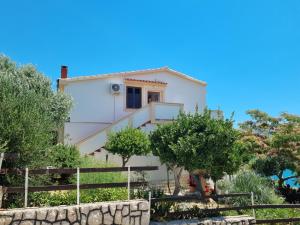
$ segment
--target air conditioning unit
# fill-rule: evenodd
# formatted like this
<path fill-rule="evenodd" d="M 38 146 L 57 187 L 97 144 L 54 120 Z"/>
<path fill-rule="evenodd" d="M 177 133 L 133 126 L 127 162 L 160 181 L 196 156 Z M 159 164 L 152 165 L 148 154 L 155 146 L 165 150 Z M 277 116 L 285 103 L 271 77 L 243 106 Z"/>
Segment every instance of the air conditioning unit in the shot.
<path fill-rule="evenodd" d="M 111 84 L 110 86 L 110 90 L 111 94 L 116 95 L 121 93 L 122 91 L 122 85 L 120 84 Z"/>

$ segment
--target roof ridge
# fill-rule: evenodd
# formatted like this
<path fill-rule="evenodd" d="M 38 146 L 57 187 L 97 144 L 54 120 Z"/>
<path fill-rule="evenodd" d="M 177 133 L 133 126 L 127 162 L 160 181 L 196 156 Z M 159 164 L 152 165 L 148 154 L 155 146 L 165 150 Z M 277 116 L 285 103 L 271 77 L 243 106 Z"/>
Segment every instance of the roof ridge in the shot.
<path fill-rule="evenodd" d="M 81 81 L 91 79 L 97 79 L 110 77 L 115 76 L 121 76 L 130 75 L 141 74 L 145 73 L 158 72 L 167 71 L 176 75 L 195 82 L 205 86 L 207 85 L 206 82 L 202 81 L 192 77 L 185 74 L 169 68 L 168 66 L 166 66 L 162 67 L 149 69 L 139 70 L 130 71 L 118 72 L 101 74 L 85 76 L 80 76 L 68 78 L 60 79 L 61 84 L 65 84 L 69 82 L 76 81 Z"/>

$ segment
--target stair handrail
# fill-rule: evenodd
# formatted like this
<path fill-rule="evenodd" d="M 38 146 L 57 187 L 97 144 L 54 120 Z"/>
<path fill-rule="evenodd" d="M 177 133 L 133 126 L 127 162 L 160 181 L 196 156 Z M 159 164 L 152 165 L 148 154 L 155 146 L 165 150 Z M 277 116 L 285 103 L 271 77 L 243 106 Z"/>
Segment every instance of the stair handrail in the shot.
<path fill-rule="evenodd" d="M 130 118 L 131 117 L 132 117 L 139 112 L 145 109 L 145 108 L 149 108 L 149 110 L 151 106 L 152 108 L 152 103 L 150 103 L 146 105 L 125 116 L 115 121 L 108 126 L 99 130 L 88 136 L 77 142 L 75 145 L 79 145 L 81 144 L 90 138 L 91 138 L 100 133 L 106 130 L 110 130 L 114 125 L 122 121 Z"/>

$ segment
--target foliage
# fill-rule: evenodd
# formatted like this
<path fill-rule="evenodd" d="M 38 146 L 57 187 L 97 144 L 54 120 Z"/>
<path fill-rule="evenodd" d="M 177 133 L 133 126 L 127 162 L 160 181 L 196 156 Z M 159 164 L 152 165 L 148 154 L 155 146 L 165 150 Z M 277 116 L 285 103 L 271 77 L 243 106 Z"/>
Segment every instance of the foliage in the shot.
<path fill-rule="evenodd" d="M 222 192 L 235 193 L 249 193 L 253 192 L 254 196 L 254 200 L 256 204 L 279 204 L 283 202 L 283 199 L 277 196 L 275 193 L 270 180 L 264 177 L 258 175 L 252 171 L 242 171 L 237 174 L 234 177 L 231 181 L 227 180 L 223 180 L 219 181 L 217 185 Z M 234 197 L 229 199 L 229 203 L 240 206 L 249 205 L 251 201 L 249 197 Z"/>
<path fill-rule="evenodd" d="M 158 156 L 163 164 L 164 162 L 169 168 L 182 167 L 191 172 L 197 169 L 202 169 L 215 180 L 219 179 L 226 173 L 231 174 L 238 169 L 245 158 L 242 149 L 243 143 L 238 142 L 239 133 L 233 128 L 233 120 L 213 119 L 211 117 L 209 111 L 206 111 L 202 114 L 197 112 L 194 114 L 189 114 L 181 113 L 177 119 L 177 120 L 169 124 L 159 126 L 157 129 L 150 134 L 151 146 L 154 155 Z"/>
<path fill-rule="evenodd" d="M 52 192 L 39 192 L 29 193 L 28 198 L 29 205 L 32 207 L 57 206 L 62 205 L 75 205 L 77 196 L 76 191 L 54 191 Z M 97 202 L 108 201 L 127 200 L 127 188 L 111 188 L 109 189 L 102 189 L 84 190 L 80 191 L 80 203 L 90 203 Z M 10 203 L 9 208 L 18 208 L 23 207 L 24 198 L 19 198 L 15 201 Z"/>
<path fill-rule="evenodd" d="M 264 158 L 262 157 L 258 158 L 253 164 L 252 166 L 256 172 L 257 172 L 262 175 L 269 176 L 271 176 L 275 174 L 279 174 L 285 170 L 286 169 L 294 170 L 295 168 L 294 164 L 291 162 L 286 158 L 280 155 L 275 155 L 273 156 L 269 156 Z"/>
<path fill-rule="evenodd" d="M 80 166 L 80 153 L 78 149 L 74 146 L 68 145 L 59 144 L 52 146 L 48 152 L 49 164 L 47 165 L 57 168 L 76 168 Z M 52 175 L 51 178 L 53 184 L 53 182 L 57 182 L 60 184 L 67 184 L 71 183 L 71 178 L 73 177 L 69 174 L 62 174 L 58 175 Z"/>
<path fill-rule="evenodd" d="M 16 161 L 12 163 L 6 162 L 5 167 L 10 168 L 14 167 L 21 168 L 27 167 L 32 168 L 42 167 L 48 164 L 47 155 L 47 148 L 56 142 L 56 133 L 66 119 L 71 106 L 71 98 L 62 93 L 55 93 L 52 89 L 50 80 L 41 73 L 32 65 L 19 66 L 6 57 L 0 56 L 0 122 L 0 139 L 7 144 L 6 152 L 11 152 L 20 153 L 21 157 Z"/>
<path fill-rule="evenodd" d="M 49 166 L 52 166 L 56 168 L 76 168 L 80 166 L 80 153 L 78 149 L 74 146 L 68 145 L 58 144 L 51 147 L 48 153 L 51 160 Z"/>
<path fill-rule="evenodd" d="M 300 116 L 285 113 L 281 114 L 278 118 L 272 117 L 266 113 L 256 110 L 250 110 L 246 113 L 251 116 L 251 120 L 246 121 L 240 125 L 241 130 L 243 135 L 242 140 L 249 150 L 257 154 L 258 161 L 254 165 L 254 169 L 259 173 L 267 176 L 276 175 L 279 179 L 279 184 L 282 185 L 284 180 L 291 179 L 289 178 L 283 178 L 283 171 L 286 169 L 290 169 L 296 171 L 299 175 L 300 169 L 299 161 L 300 159 Z"/>
<path fill-rule="evenodd" d="M 106 142 L 105 148 L 109 151 L 114 154 L 119 154 L 122 158 L 122 162 L 123 160 L 122 166 L 124 167 L 132 155 L 146 155 L 151 152 L 149 147 L 150 143 L 148 137 L 142 130 L 130 127 L 127 127 L 118 132 L 112 133 L 109 134 L 107 144 Z"/>

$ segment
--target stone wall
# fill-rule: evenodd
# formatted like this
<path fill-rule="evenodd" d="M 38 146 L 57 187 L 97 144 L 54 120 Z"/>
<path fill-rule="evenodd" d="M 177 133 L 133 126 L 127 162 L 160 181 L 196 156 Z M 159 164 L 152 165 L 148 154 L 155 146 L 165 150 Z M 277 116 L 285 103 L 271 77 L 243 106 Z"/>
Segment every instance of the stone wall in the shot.
<path fill-rule="evenodd" d="M 44 208 L 31 208 L 0 211 L 0 224 L 3 225 L 103 225 L 108 225 L 112 224 L 117 225 L 121 224 L 124 225 L 148 225 L 150 220 L 149 215 L 149 203 L 144 200 L 131 200 L 133 201 L 115 202 L 105 202 L 89 204 L 84 204 L 77 206 L 64 206 Z"/>

